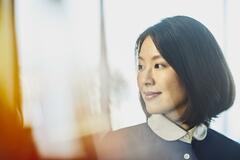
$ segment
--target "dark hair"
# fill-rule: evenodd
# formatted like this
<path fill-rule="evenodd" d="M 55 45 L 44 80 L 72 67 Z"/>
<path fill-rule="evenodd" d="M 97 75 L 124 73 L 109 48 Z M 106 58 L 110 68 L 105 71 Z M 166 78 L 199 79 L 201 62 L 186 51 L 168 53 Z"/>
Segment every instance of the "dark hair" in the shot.
<path fill-rule="evenodd" d="M 201 123 L 209 124 L 212 118 L 217 116 L 218 114 L 232 106 L 235 98 L 235 88 L 233 79 L 223 54 L 217 42 L 211 33 L 203 24 L 192 18 L 185 16 L 175 16 L 163 20 L 155 25 L 150 27 L 141 34 L 137 40 L 136 45 L 136 54 L 138 55 L 140 51 L 142 43 L 147 36 L 150 36 L 159 52 L 175 71 L 181 80 L 186 89 L 188 98 L 188 104 L 185 113 L 182 115 L 181 120 L 191 126 L 197 125 Z M 146 107 L 140 94 L 140 100 L 144 111 L 147 117 L 150 115 L 146 112 Z"/>

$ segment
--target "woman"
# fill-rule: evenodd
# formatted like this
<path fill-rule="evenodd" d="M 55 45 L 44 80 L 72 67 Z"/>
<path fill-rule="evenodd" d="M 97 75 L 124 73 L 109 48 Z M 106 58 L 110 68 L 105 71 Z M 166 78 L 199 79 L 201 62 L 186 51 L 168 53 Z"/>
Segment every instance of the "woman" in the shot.
<path fill-rule="evenodd" d="M 180 159 L 205 160 L 211 160 L 215 159 L 222 160 L 240 160 L 240 144 L 224 136 L 208 127 L 211 119 L 232 106 L 235 96 L 235 89 L 233 79 L 222 52 L 217 42 L 211 33 L 204 25 L 192 18 L 184 16 L 175 16 L 163 20 L 159 23 L 150 27 L 140 35 L 136 43 L 136 56 L 138 59 L 138 75 L 137 77 L 141 103 L 147 118 L 147 122 L 139 125 L 118 130 L 108 134 L 103 141 L 104 145 L 101 148 L 100 157 L 104 159 L 147 159 L 176 160 Z"/>

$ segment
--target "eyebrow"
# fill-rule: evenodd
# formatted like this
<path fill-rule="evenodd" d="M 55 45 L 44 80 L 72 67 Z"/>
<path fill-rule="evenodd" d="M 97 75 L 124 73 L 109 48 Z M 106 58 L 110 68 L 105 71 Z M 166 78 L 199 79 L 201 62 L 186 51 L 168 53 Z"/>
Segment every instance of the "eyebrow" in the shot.
<path fill-rule="evenodd" d="M 160 55 L 156 55 L 152 57 L 151 60 L 161 59 L 163 57 Z M 138 56 L 138 59 L 144 60 L 145 59 L 140 56 Z"/>

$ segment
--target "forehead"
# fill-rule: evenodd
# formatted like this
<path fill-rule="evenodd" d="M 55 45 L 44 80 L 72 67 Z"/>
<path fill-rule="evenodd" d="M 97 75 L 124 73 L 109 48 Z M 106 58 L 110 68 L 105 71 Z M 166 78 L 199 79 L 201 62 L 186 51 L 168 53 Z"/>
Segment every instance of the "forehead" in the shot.
<path fill-rule="evenodd" d="M 142 44 L 140 49 L 139 56 L 140 60 L 142 58 L 146 59 L 144 58 L 158 56 L 162 57 L 155 45 L 151 37 L 149 36 L 147 36 L 144 40 Z"/>

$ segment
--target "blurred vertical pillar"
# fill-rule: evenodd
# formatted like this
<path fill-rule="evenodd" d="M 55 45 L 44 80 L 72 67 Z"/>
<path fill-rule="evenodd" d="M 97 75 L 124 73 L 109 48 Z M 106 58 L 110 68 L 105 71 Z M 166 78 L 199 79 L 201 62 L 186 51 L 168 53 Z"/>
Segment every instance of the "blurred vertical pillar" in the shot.
<path fill-rule="evenodd" d="M 100 72 L 100 85 L 101 83 L 100 91 L 101 99 L 100 97 L 101 103 L 101 108 L 104 113 L 106 113 L 108 121 L 109 121 L 110 127 L 111 128 L 110 110 L 109 106 L 110 102 L 109 97 L 110 85 L 111 81 L 109 67 L 107 59 L 107 53 L 106 38 L 105 31 L 104 12 L 104 1 L 102 0 L 100 0 L 100 60 L 99 65 L 101 69 Z"/>
<path fill-rule="evenodd" d="M 0 159 L 22 159 L 26 160 L 33 159 L 38 159 L 38 157 L 32 140 L 31 133 L 30 129 L 24 129 L 22 124 L 21 101 L 19 73 L 19 68 L 17 52 L 16 39 L 15 35 L 14 12 L 14 0 L 0 0 Z"/>
<path fill-rule="evenodd" d="M 14 114 L 18 114 L 17 115 L 19 119 L 18 120 L 20 123 L 22 118 L 21 115 L 21 100 L 20 89 L 19 76 L 18 78 L 19 73 L 18 66 L 16 41 L 14 23 L 13 2 L 14 4 L 13 0 L 0 0 L 0 62 L 0 99 L 1 109 L 3 109 L 8 111 Z"/>

